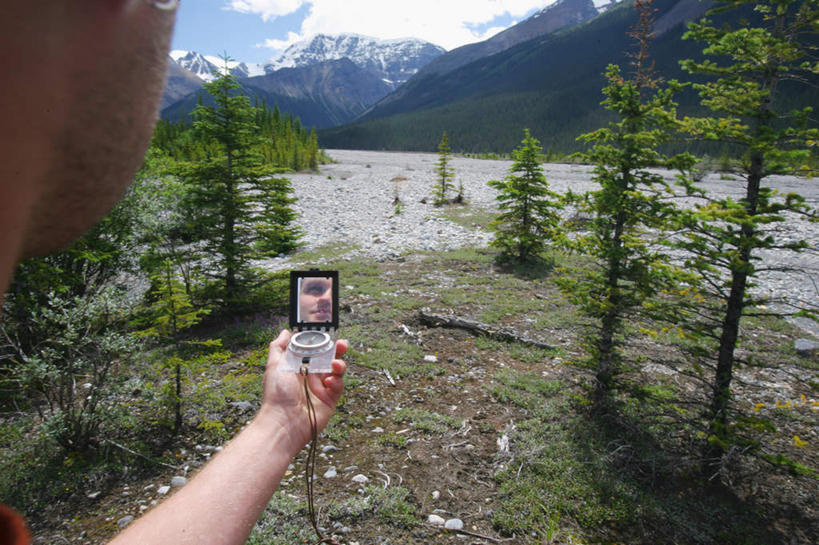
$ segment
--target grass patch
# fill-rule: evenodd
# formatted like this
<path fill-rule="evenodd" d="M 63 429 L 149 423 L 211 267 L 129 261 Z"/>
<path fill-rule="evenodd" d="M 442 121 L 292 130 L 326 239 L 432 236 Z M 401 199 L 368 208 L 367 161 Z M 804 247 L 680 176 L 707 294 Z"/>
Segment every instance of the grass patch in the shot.
<path fill-rule="evenodd" d="M 421 409 L 405 408 L 397 409 L 393 414 L 393 420 L 396 422 L 407 422 L 413 429 L 417 429 L 432 434 L 442 434 L 448 431 L 460 429 L 462 422 L 460 419 Z"/>
<path fill-rule="evenodd" d="M 506 355 L 519 361 L 531 363 L 538 363 L 548 361 L 560 351 L 556 350 L 550 350 L 524 344 L 503 342 L 483 336 L 475 337 L 475 348 L 489 352 L 502 352 Z"/>
<path fill-rule="evenodd" d="M 388 431 L 376 437 L 376 443 L 382 446 L 386 446 L 398 449 L 403 449 L 407 447 L 407 438 L 392 431 Z"/>
<path fill-rule="evenodd" d="M 328 515 L 331 520 L 338 520 L 348 523 L 370 517 L 376 517 L 381 521 L 392 526 L 403 528 L 411 528 L 419 523 L 417 510 L 411 501 L 411 494 L 409 490 L 399 486 L 385 487 L 374 485 L 366 485 L 363 487 L 364 495 L 341 502 L 332 502 L 328 508 Z"/>
<path fill-rule="evenodd" d="M 348 414 L 340 410 L 334 413 L 322 434 L 325 437 L 332 443 L 339 443 L 348 437 L 351 430 L 359 429 L 363 426 L 365 422 L 364 418 L 358 415 Z"/>
<path fill-rule="evenodd" d="M 768 527 L 752 503 L 746 503 L 729 494 L 710 493 L 691 468 L 690 452 L 669 450 L 667 438 L 677 431 L 675 422 L 645 416 L 667 405 L 674 396 L 673 388 L 649 386 L 639 408 L 629 407 L 630 414 L 604 417 L 589 413 L 559 381 L 546 380 L 534 374 L 522 374 L 504 370 L 493 376 L 495 383 L 488 387 L 497 401 L 521 408 L 528 417 L 507 430 L 510 450 L 497 456 L 502 468 L 495 476 L 500 496 L 500 504 L 493 514 L 493 522 L 503 533 L 532 536 L 534 542 L 562 542 L 570 535 L 573 541 L 647 543 L 737 543 L 750 544 L 775 542 L 777 534 Z"/>
<path fill-rule="evenodd" d="M 295 543 L 308 543 L 315 539 L 315 534 L 307 519 L 307 507 L 305 503 L 294 498 L 283 491 L 279 491 L 273 496 L 266 509 L 253 529 L 247 541 L 247 545 L 291 545 Z"/>
<path fill-rule="evenodd" d="M 600 456 L 590 455 L 599 445 L 585 433 L 581 444 L 574 435 L 579 423 L 574 420 L 562 421 L 554 417 L 565 411 L 566 407 L 556 403 L 541 408 L 540 413 L 550 419 L 535 418 L 521 422 L 510 435 L 513 446 L 513 457 L 496 477 L 502 501 L 493 518 L 494 523 L 509 533 L 533 533 L 544 540 L 550 532 L 550 521 L 573 521 L 581 528 L 608 528 L 620 530 L 632 526 L 642 514 L 641 486 L 619 477 Z"/>
<path fill-rule="evenodd" d="M 495 212 L 485 208 L 467 205 L 467 206 L 448 207 L 443 211 L 442 216 L 448 220 L 467 229 L 476 229 L 485 230 L 491 221 L 495 220 Z"/>
<path fill-rule="evenodd" d="M 359 246 L 340 243 L 333 243 L 310 250 L 299 251 L 294 255 L 292 260 L 294 264 L 302 264 L 314 265 L 318 263 L 334 262 L 339 261 L 351 252 L 359 249 Z"/>
<path fill-rule="evenodd" d="M 380 336 L 372 331 L 378 328 L 359 326 L 349 326 L 344 329 L 344 335 L 356 340 L 350 348 L 345 358 L 351 363 L 379 371 L 388 370 L 395 380 L 410 376 L 433 376 L 443 372 L 438 365 L 423 360 L 424 353 L 418 345 L 405 342 L 392 336 Z"/>

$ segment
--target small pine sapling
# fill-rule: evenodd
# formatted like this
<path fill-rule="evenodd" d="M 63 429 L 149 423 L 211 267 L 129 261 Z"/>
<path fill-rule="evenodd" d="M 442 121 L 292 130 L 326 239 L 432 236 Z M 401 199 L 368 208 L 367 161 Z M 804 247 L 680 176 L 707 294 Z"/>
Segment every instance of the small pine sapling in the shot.
<path fill-rule="evenodd" d="M 560 220 L 559 210 L 562 206 L 558 195 L 550 190 L 539 161 L 541 148 L 537 139 L 531 136 L 529 130 L 525 129 L 523 143 L 512 153 L 514 161 L 510 169 L 510 174 L 503 180 L 494 180 L 487 183 L 498 191 L 497 199 L 500 213 L 489 226 L 496 233 L 492 245 L 501 250 L 501 260 L 513 259 L 522 263 L 538 256 L 547 247 L 547 242 L 555 240 L 558 235 Z"/>
<path fill-rule="evenodd" d="M 451 157 L 451 151 L 449 143 L 449 139 L 446 132 L 444 132 L 438 147 L 438 154 L 439 156 L 436 168 L 437 178 L 437 182 L 434 188 L 434 203 L 437 207 L 448 203 L 448 194 L 453 190 L 453 185 L 454 171 L 450 165 Z"/>

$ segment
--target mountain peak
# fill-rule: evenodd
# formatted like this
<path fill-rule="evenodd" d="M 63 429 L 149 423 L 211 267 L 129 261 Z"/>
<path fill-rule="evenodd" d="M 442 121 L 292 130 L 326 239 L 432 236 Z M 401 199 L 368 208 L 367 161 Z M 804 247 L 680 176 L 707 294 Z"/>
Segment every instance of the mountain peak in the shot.
<path fill-rule="evenodd" d="M 307 40 L 291 45 L 276 59 L 264 66 L 265 72 L 269 74 L 283 68 L 308 66 L 331 60 L 347 58 L 360 67 L 374 71 L 389 85 L 393 88 L 404 82 L 430 61 L 445 52 L 443 48 L 422 40 L 413 38 L 399 39 L 380 39 L 362 35 L 348 33 L 338 35 L 318 34 Z"/>
<path fill-rule="evenodd" d="M 201 79 L 208 82 L 217 78 L 223 73 L 227 72 L 236 77 L 247 77 L 262 74 L 264 70 L 258 65 L 252 65 L 248 66 L 246 63 L 231 60 L 225 63 L 224 59 L 217 56 L 207 55 L 203 55 L 197 52 L 182 50 L 172 50 L 169 55 L 176 64 L 194 74 Z"/>

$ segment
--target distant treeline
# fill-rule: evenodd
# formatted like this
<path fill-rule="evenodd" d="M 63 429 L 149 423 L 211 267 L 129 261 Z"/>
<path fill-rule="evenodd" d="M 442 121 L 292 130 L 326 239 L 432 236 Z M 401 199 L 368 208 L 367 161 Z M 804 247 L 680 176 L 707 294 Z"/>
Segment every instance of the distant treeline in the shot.
<path fill-rule="evenodd" d="M 299 118 L 289 113 L 282 113 L 276 104 L 271 110 L 266 103 L 257 101 L 254 105 L 256 112 L 256 123 L 261 136 L 261 141 L 256 152 L 261 155 L 266 166 L 284 170 L 293 170 L 316 169 L 325 158 L 319 147 L 315 127 L 309 129 L 303 126 Z M 193 161 L 202 159 L 208 156 L 212 143 L 195 136 L 192 122 L 189 116 L 180 116 L 179 120 L 160 119 L 157 124 L 151 146 L 175 161 Z"/>

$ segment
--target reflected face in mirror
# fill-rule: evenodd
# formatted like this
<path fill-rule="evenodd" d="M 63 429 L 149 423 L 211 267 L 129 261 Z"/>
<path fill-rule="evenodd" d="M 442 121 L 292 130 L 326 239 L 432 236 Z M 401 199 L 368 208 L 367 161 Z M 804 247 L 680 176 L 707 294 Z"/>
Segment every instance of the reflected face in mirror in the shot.
<path fill-rule="evenodd" d="M 306 322 L 332 322 L 332 294 L 333 282 L 332 278 L 311 277 L 300 279 L 300 285 L 298 301 L 299 311 L 299 321 Z"/>

